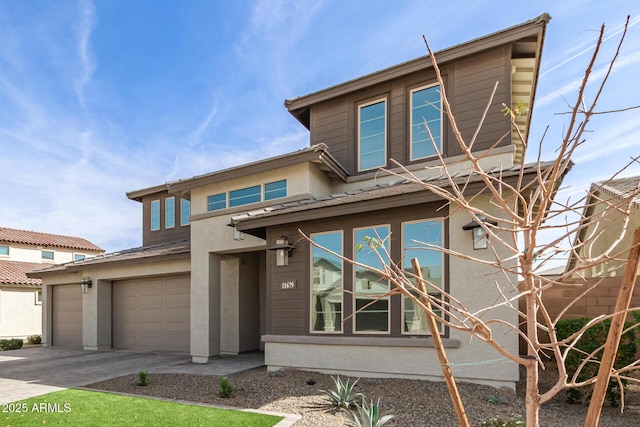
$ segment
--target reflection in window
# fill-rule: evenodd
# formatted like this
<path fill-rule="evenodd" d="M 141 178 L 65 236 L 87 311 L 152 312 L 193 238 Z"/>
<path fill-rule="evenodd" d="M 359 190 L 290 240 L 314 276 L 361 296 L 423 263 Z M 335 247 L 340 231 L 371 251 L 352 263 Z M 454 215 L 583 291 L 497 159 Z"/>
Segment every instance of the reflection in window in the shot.
<path fill-rule="evenodd" d="M 435 145 L 441 153 L 442 143 L 442 125 L 442 115 L 440 86 L 438 85 L 412 91 L 411 96 L 411 161 L 436 155 Z"/>
<path fill-rule="evenodd" d="M 81 261 L 85 259 L 87 257 L 83 254 L 74 254 L 73 257 L 74 261 Z"/>
<path fill-rule="evenodd" d="M 239 206 L 252 203 L 261 202 L 261 184 L 256 186 L 250 187 L 232 191 L 229 192 L 229 207 Z"/>
<path fill-rule="evenodd" d="M 265 184 L 264 189 L 264 200 L 269 200 L 286 197 L 287 193 L 287 180 L 283 180 L 279 181 Z"/>
<path fill-rule="evenodd" d="M 51 261 L 55 260 L 54 259 L 54 251 L 44 250 L 41 251 L 42 260 Z"/>
<path fill-rule="evenodd" d="M 354 270 L 355 277 L 354 281 L 355 303 L 355 310 L 361 310 L 355 313 L 355 332 L 389 332 L 389 297 L 377 298 L 389 292 L 389 281 L 378 274 L 367 268 L 355 265 Z M 355 250 L 354 257 L 356 262 L 377 269 L 382 269 L 383 263 L 388 264 L 389 238 L 389 226 L 379 226 L 370 228 L 354 229 L 354 240 Z"/>
<path fill-rule="evenodd" d="M 372 104 L 361 106 L 359 109 L 358 148 L 359 152 L 358 163 L 358 170 L 363 171 L 386 166 L 386 101 L 382 100 Z"/>
<path fill-rule="evenodd" d="M 316 246 L 312 246 L 312 284 L 311 299 L 312 311 L 311 328 L 312 332 L 342 332 L 342 305 L 343 283 L 343 264 L 340 258 Z M 341 255 L 343 245 L 341 231 L 311 235 L 311 239 L 315 244 Z"/>
<path fill-rule="evenodd" d="M 226 193 L 219 193 L 221 194 L 211 195 L 207 197 L 207 211 L 213 211 L 227 208 L 226 207 Z"/>
<path fill-rule="evenodd" d="M 181 199 L 181 218 L 180 225 L 183 226 L 189 225 L 190 223 L 189 216 L 190 218 L 190 200 L 182 198 Z"/>
<path fill-rule="evenodd" d="M 8 256 L 9 254 L 9 246 L 5 245 L 0 245 L 0 256 Z"/>
<path fill-rule="evenodd" d="M 165 228 L 171 228 L 175 227 L 175 197 L 169 197 L 165 199 Z"/>
<path fill-rule="evenodd" d="M 160 202 L 159 200 L 155 200 L 151 202 L 151 231 L 155 231 L 160 229 Z"/>
<path fill-rule="evenodd" d="M 438 288 L 442 289 L 443 283 L 443 254 L 439 251 L 427 248 L 423 243 L 431 244 L 443 247 L 443 222 L 439 220 L 422 220 L 424 221 L 406 222 L 402 224 L 403 254 L 403 269 L 408 272 L 408 277 L 413 274 L 411 260 L 417 257 L 423 277 L 427 283 L 427 292 L 437 298 L 441 297 L 439 291 L 429 285 L 429 283 Z M 408 297 L 403 296 L 403 332 L 407 334 L 429 334 L 425 313 Z M 434 306 L 434 312 L 439 313 L 438 309 Z M 416 286 L 416 281 L 412 278 L 412 283 Z M 418 292 L 412 292 L 417 298 Z M 440 328 L 442 333 L 442 324 Z"/>

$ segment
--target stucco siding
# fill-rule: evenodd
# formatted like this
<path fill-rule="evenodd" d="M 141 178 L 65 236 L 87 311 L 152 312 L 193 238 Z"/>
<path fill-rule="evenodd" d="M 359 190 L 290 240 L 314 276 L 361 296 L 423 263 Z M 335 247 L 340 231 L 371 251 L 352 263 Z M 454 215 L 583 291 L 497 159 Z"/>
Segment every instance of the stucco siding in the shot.
<path fill-rule="evenodd" d="M 41 334 L 42 330 L 42 305 L 37 302 L 37 292 L 40 289 L 31 289 L 16 287 L 0 287 L 0 339 L 19 338 L 25 338 L 30 335 Z"/>

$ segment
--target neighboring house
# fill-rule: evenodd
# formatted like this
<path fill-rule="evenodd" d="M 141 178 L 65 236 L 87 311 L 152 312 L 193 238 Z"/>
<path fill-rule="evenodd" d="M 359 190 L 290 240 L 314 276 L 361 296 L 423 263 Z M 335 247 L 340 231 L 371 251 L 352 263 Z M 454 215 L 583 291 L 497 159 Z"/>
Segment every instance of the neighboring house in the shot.
<path fill-rule="evenodd" d="M 611 208 L 609 214 L 602 216 L 606 205 L 617 206 L 624 210 L 630 207 L 630 215 L 626 233 L 611 252 L 612 256 L 631 247 L 634 232 L 640 225 L 640 197 L 637 193 L 640 183 L 640 176 L 594 183 L 590 186 L 590 194 L 585 204 L 586 208 L 582 218 L 581 229 L 576 238 L 574 246 L 577 252 L 572 254 L 563 273 L 568 273 L 575 269 L 579 258 L 595 258 L 615 243 L 622 231 L 623 219 L 622 214 Z M 569 277 L 561 279 L 562 284 L 558 284 L 545 292 L 544 301 L 550 314 L 555 317 L 569 304 L 588 289 L 598 285 L 589 291 L 566 311 L 563 318 L 593 317 L 614 312 L 616 301 L 627 260 L 628 253 L 623 253 L 614 259 L 576 272 Z M 631 306 L 640 308 L 640 284 L 637 285 L 631 301 Z M 598 235 L 597 239 L 591 238 Z"/>
<path fill-rule="evenodd" d="M 47 264 L 70 262 L 103 253 L 102 249 L 82 238 L 58 235 L 0 227 L 0 339 L 11 338 L 25 338 L 30 335 L 41 334 L 42 316 L 42 301 L 41 280 L 37 278 L 29 278 L 26 273 L 35 270 L 41 269 Z"/>
<path fill-rule="evenodd" d="M 72 264 L 59 265 L 33 275 L 44 279 L 44 345 L 70 345 L 91 349 L 180 351 L 189 353 L 195 363 L 206 363 L 219 355 L 264 349 L 267 368 L 293 367 L 351 375 L 441 379 L 442 374 L 424 319 L 411 303 L 396 295 L 374 302 L 377 293 L 390 285 L 365 268 L 353 267 L 336 256 L 311 245 L 300 236 L 299 229 L 322 246 L 372 267 L 380 261 L 367 250 L 354 250 L 366 236 L 379 236 L 394 262 L 418 256 L 426 277 L 458 296 L 473 296 L 470 310 L 492 304 L 496 298 L 493 282 L 504 280 L 481 266 L 467 267 L 462 261 L 431 251 L 414 249 L 413 239 L 444 244 L 458 252 L 490 257 L 489 251 L 473 253 L 471 233 L 461 228 L 470 221 L 469 215 L 449 209 L 441 198 L 419 186 L 380 172 L 380 168 L 393 168 L 392 158 L 402 163 L 420 178 L 446 187 L 448 183 L 437 166 L 435 151 L 424 126 L 426 120 L 449 169 L 475 193 L 484 187 L 471 172 L 441 110 L 440 89 L 429 57 L 423 57 L 285 102 L 288 111 L 310 132 L 310 147 L 287 154 L 128 193 L 129 198 L 142 204 L 144 246 Z M 483 164 L 508 180 L 519 177 L 522 148 L 517 138 L 502 138 L 512 131 L 502 106 L 523 103 L 532 110 L 547 17 L 543 15 L 534 20 L 436 53 L 453 109 L 464 137 L 473 135 L 496 81 L 500 84 L 473 149 L 485 153 Z M 501 357 L 487 346 L 445 326 L 441 329 L 451 362 L 458 364 L 455 375 L 462 380 L 513 387 L 520 377 L 517 365 L 508 362 L 476 367 L 473 362 Z M 63 289 L 75 294 L 76 321 L 83 325 L 81 337 L 58 324 L 56 300 Z M 517 334 L 499 334 L 494 337 L 507 349 L 517 353 Z M 501 215 L 486 194 L 474 198 L 480 207 Z M 506 308 L 498 313 L 507 321 L 516 325 L 517 315 Z M 530 115 L 518 118 L 521 132 L 528 135 Z M 78 283 L 91 280 L 92 288 L 82 295 Z M 537 167 L 525 166 L 524 179 L 532 179 Z"/>

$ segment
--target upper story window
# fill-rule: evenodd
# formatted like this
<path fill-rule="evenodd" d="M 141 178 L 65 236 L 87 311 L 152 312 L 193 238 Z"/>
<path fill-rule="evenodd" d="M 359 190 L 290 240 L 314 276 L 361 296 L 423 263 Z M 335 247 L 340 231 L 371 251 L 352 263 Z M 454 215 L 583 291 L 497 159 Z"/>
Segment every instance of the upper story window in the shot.
<path fill-rule="evenodd" d="M 53 261 L 54 259 L 54 251 L 46 250 L 42 250 L 41 253 L 42 260 L 49 261 Z"/>
<path fill-rule="evenodd" d="M 165 199 L 165 228 L 171 228 L 175 227 L 175 197 L 169 197 Z"/>
<path fill-rule="evenodd" d="M 151 231 L 156 231 L 160 229 L 160 201 L 158 200 L 153 200 L 151 203 Z"/>
<path fill-rule="evenodd" d="M 0 256 L 9 256 L 9 246 L 5 245 L 0 245 Z"/>
<path fill-rule="evenodd" d="M 85 259 L 87 257 L 83 254 L 74 254 L 73 257 L 74 261 L 81 261 Z"/>
<path fill-rule="evenodd" d="M 358 171 L 363 171 L 386 166 L 387 162 L 386 131 L 386 99 L 375 101 L 371 103 L 360 105 L 358 109 Z"/>
<path fill-rule="evenodd" d="M 442 152 L 442 119 L 441 96 L 440 85 L 422 87 L 411 91 L 411 129 L 410 160 L 412 161 L 436 155 L 436 147 L 438 152 Z"/>
<path fill-rule="evenodd" d="M 226 202 L 226 193 L 221 193 L 214 195 L 208 196 L 207 201 L 207 210 L 210 211 L 224 209 L 227 207 Z"/>
<path fill-rule="evenodd" d="M 264 193 L 264 200 L 269 200 L 286 197 L 287 193 L 287 183 L 286 180 L 279 181 L 265 184 Z"/>
<path fill-rule="evenodd" d="M 190 218 L 190 200 L 181 198 L 181 214 L 180 225 L 183 226 L 189 225 L 190 223 L 189 216 Z"/>
<path fill-rule="evenodd" d="M 234 190 L 228 192 L 228 207 L 233 207 L 286 197 L 287 195 L 287 180 L 278 181 Z M 219 194 L 208 196 L 207 201 L 207 211 L 213 211 L 227 208 L 227 193 L 219 193 Z"/>
<path fill-rule="evenodd" d="M 232 191 L 229 192 L 229 207 L 239 206 L 242 205 L 259 202 L 261 201 L 261 191 L 262 189 L 260 185 L 250 187 Z"/>

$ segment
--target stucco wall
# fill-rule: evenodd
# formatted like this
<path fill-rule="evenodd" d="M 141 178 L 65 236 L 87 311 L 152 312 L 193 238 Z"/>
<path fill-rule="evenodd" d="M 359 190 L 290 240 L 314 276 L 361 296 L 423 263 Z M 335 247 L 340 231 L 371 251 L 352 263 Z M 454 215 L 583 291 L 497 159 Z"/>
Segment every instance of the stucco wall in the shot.
<path fill-rule="evenodd" d="M 42 304 L 36 304 L 37 290 L 14 287 L 0 287 L 0 339 L 15 338 L 27 338 L 29 335 L 42 334 Z"/>

